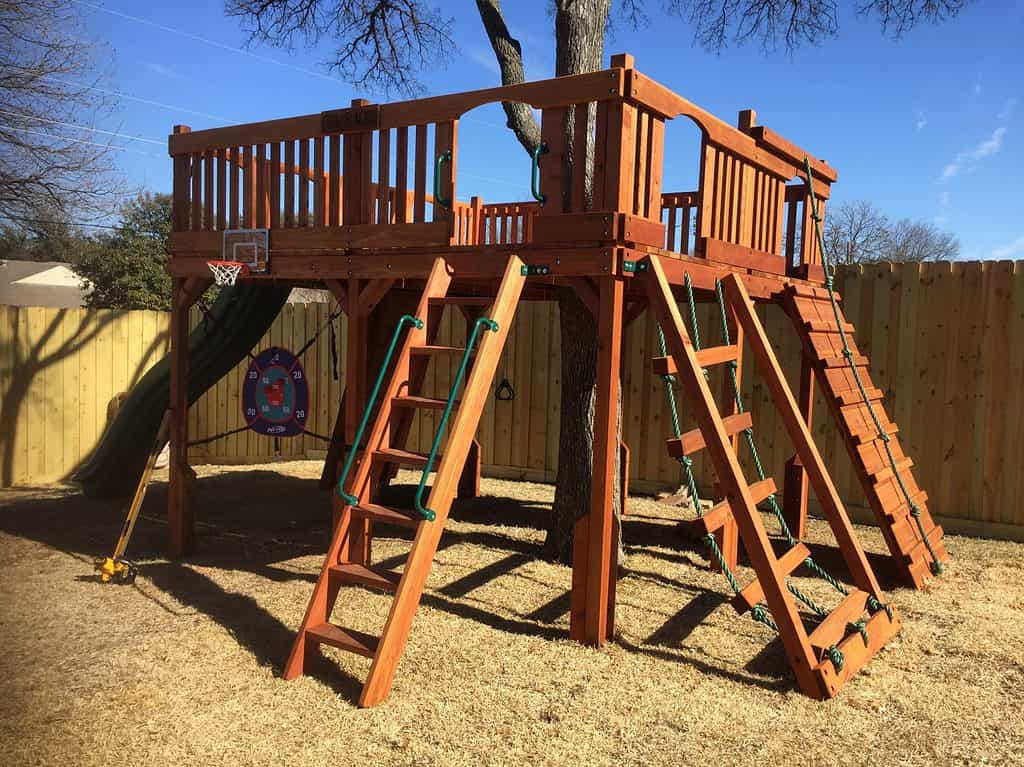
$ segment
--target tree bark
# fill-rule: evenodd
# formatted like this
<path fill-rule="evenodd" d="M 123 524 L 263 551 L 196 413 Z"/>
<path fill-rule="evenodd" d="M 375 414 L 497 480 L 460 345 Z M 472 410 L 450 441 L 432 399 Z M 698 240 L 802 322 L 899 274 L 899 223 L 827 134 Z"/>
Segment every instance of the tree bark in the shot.
<path fill-rule="evenodd" d="M 598 340 L 596 320 L 571 288 L 562 288 L 558 300 L 561 339 L 561 399 L 558 467 L 554 502 L 542 554 L 549 559 L 571 565 L 573 545 L 573 531 L 576 520 L 588 512 L 593 466 L 595 379 Z M 556 75 L 560 76 L 598 70 L 603 65 L 604 41 L 611 0 L 555 0 Z M 585 196 L 588 207 L 592 191 L 593 145 L 588 139 L 586 158 L 569 158 L 569 162 L 587 162 Z M 619 529 L 621 502 L 617 451 L 616 458 L 614 504 L 616 523 Z M 571 133 L 574 122 L 571 118 L 567 124 L 568 146 L 573 146 Z M 619 559 L 622 559 L 621 536 L 616 535 L 619 545 Z M 618 423 L 621 431 L 621 409 Z"/>
<path fill-rule="evenodd" d="M 558 297 L 560 332 L 562 340 L 559 457 L 554 504 L 541 554 L 548 559 L 571 565 L 574 522 L 588 511 L 593 467 L 593 434 L 597 343 L 597 322 L 571 288 L 563 288 Z M 596 71 L 603 65 L 604 41 L 609 17 L 611 0 L 554 0 L 556 76 Z M 477 0 L 478 11 L 500 67 L 503 84 L 516 84 L 525 80 L 521 46 L 511 35 L 503 17 L 499 0 Z M 528 153 L 540 142 L 540 129 L 526 104 L 504 103 L 509 126 Z M 585 197 L 588 208 L 591 200 L 594 151 L 591 137 L 585 158 L 567 157 L 568 164 L 584 161 L 587 165 Z M 615 518 L 619 525 L 621 506 L 617 452 L 614 488 Z M 568 146 L 572 148 L 574 119 L 571 110 L 566 129 Z M 594 110 L 590 109 L 589 136 L 593 136 Z M 622 558 L 621 536 L 617 536 L 620 562 Z M 621 434 L 621 398 L 618 419 Z"/>

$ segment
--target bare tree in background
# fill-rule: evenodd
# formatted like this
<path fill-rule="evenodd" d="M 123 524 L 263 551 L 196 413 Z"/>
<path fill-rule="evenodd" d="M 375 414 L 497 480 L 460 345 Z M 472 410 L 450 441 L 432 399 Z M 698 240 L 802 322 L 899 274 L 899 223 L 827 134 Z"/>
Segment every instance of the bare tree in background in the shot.
<path fill-rule="evenodd" d="M 824 235 L 827 253 L 837 264 L 850 264 L 886 261 L 901 262 L 918 262 L 954 259 L 960 252 L 960 243 L 954 235 L 929 222 L 904 219 L 893 223 L 870 202 L 861 200 L 842 203 L 829 209 Z"/>
<path fill-rule="evenodd" d="M 80 36 L 83 27 L 73 0 L 0 0 L 0 219 L 6 219 L 10 226 L 36 231 L 50 219 L 65 220 L 75 215 L 108 212 L 121 193 L 111 173 L 109 145 L 75 126 L 92 127 L 98 119 L 108 114 L 112 104 L 91 89 L 97 76 L 93 61 L 97 50 Z"/>
<path fill-rule="evenodd" d="M 828 255 L 838 264 L 849 264 L 867 261 L 884 260 L 888 242 L 888 218 L 869 201 L 857 200 L 833 206 L 828 210 L 824 236 Z"/>
<path fill-rule="evenodd" d="M 904 262 L 919 262 L 955 259 L 960 251 L 960 243 L 953 234 L 941 230 L 931 222 L 902 219 L 889 228 L 889 234 L 886 260 Z"/>
<path fill-rule="evenodd" d="M 255 40 L 289 48 L 299 36 L 312 44 L 329 35 L 340 44 L 331 66 L 360 84 L 406 93 L 419 86 L 412 70 L 443 61 L 454 45 L 439 7 L 426 0 L 227 0 L 227 14 L 241 18 Z M 563 289 L 558 297 L 561 337 L 572 341 L 562 344 L 559 461 L 554 504 L 544 548 L 546 557 L 571 562 L 573 522 L 588 509 L 592 468 L 594 389 L 597 345 L 596 321 L 571 289 Z M 768 51 L 781 43 L 787 50 L 836 35 L 841 0 L 663 0 L 660 4 L 647 0 L 618 0 L 618 16 L 636 28 L 648 23 L 650 6 L 688 21 L 696 42 L 714 52 L 730 44 L 759 40 Z M 550 13 L 554 20 L 556 76 L 599 70 L 605 63 L 604 47 L 612 12 L 612 0 L 537 0 L 536 15 Z M 862 0 L 854 9 L 879 20 L 884 32 L 898 37 L 919 21 L 939 21 L 956 14 L 968 0 Z M 502 84 L 517 84 L 525 80 L 521 45 L 508 28 L 499 0 L 476 0 L 477 9 L 500 68 Z M 528 106 L 504 103 L 508 126 L 528 153 L 540 142 L 540 130 Z M 585 162 L 592 173 L 593 161 L 592 131 L 588 132 L 586 158 L 568 157 L 568 163 Z M 568 147 L 573 147 L 571 118 L 566 128 Z M 616 517 L 620 507 L 616 486 Z"/>

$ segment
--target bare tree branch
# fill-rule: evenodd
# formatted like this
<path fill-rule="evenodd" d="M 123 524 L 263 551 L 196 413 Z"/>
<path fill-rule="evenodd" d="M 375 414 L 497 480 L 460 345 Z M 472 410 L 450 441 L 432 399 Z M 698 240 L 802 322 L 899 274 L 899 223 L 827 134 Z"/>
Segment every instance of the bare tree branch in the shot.
<path fill-rule="evenodd" d="M 68 0 L 0 0 L 0 197 L 0 217 L 15 221 L 37 217 L 56 218 L 107 213 L 122 191 L 113 179 L 109 144 L 87 140 L 72 127 L 54 128 L 58 122 L 92 129 L 98 120 L 109 114 L 112 103 L 96 96 L 93 86 L 97 80 L 92 58 L 97 49 L 80 38 L 81 21 Z M 87 77 L 89 83 L 77 84 Z"/>
<path fill-rule="evenodd" d="M 422 84 L 416 76 L 416 71 L 442 63 L 456 46 L 450 32 L 454 20 L 443 17 L 439 9 L 418 0 L 227 0 L 226 13 L 230 16 L 240 17 L 247 26 L 251 41 L 290 49 L 299 37 L 311 46 L 325 36 L 338 42 L 331 68 L 356 85 L 387 94 L 394 91 L 404 95 L 412 95 L 422 90 Z"/>
<path fill-rule="evenodd" d="M 503 85 L 519 84 L 525 81 L 525 72 L 522 57 L 522 50 L 519 41 L 512 37 L 506 24 L 501 9 L 499 0 L 477 0 L 477 6 L 484 28 L 496 57 L 500 70 Z M 502 102 L 507 119 L 507 127 L 511 130 L 528 153 L 532 153 L 541 140 L 540 128 L 528 105 L 515 102 Z"/>
<path fill-rule="evenodd" d="M 942 230 L 930 222 L 905 219 L 893 223 L 870 202 L 861 200 L 843 203 L 830 209 L 824 234 L 828 255 L 839 264 L 867 263 L 884 261 L 901 262 L 918 262 L 954 259 L 959 253 L 961 244 L 953 234 Z"/>
<path fill-rule="evenodd" d="M 695 40 L 706 49 L 719 52 L 730 43 L 740 44 L 758 39 L 766 51 L 773 51 L 781 44 L 790 51 L 804 44 L 816 44 L 835 35 L 838 30 L 840 0 L 663 0 L 666 10 L 687 20 L 693 27 Z M 884 32 L 898 38 L 919 22 L 938 22 L 956 15 L 971 0 L 860 0 L 855 9 L 860 15 L 876 17 L 881 22 Z M 631 24 L 644 23 L 643 0 L 621 0 L 620 13 Z"/>

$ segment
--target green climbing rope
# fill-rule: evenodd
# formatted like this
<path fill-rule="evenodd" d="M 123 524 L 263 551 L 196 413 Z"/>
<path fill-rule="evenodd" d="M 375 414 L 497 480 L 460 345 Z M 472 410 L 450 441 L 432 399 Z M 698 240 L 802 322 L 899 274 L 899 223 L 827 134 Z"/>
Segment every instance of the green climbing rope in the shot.
<path fill-rule="evenodd" d="M 812 208 L 811 213 L 815 228 L 815 232 L 821 254 L 826 286 L 843 349 L 842 353 L 852 373 L 863 402 L 876 429 L 879 438 L 883 443 L 891 469 L 912 516 L 931 559 L 931 571 L 936 575 L 943 573 L 943 567 L 929 539 L 920 518 L 921 510 L 911 496 L 897 467 L 897 462 L 890 445 L 890 437 L 878 417 L 874 407 L 869 398 L 858 368 L 855 364 L 834 290 L 834 266 L 828 257 L 822 230 L 818 204 L 813 185 L 812 173 L 809 158 L 805 157 L 804 161 L 807 186 Z"/>
<path fill-rule="evenodd" d="M 713 534 L 708 532 L 703 539 L 705 544 L 726 578 L 734 593 L 738 594 L 743 590 L 728 564 Z M 704 515 L 700 504 L 697 484 L 692 469 L 693 460 L 686 456 L 680 456 L 679 462 L 683 470 L 686 484 L 698 518 Z M 667 373 L 663 377 L 674 437 L 678 440 L 681 436 L 681 426 L 673 388 L 675 377 Z M 752 619 L 778 632 L 778 627 L 763 604 L 755 604 L 750 612 Z M 691 323 L 691 335 L 695 346 L 699 351 L 700 345 L 696 315 L 692 299 L 692 286 L 687 273 L 685 281 L 689 294 L 691 309 L 690 315 Z M 661 357 L 668 357 L 664 334 L 660 324 L 657 327 Z"/>

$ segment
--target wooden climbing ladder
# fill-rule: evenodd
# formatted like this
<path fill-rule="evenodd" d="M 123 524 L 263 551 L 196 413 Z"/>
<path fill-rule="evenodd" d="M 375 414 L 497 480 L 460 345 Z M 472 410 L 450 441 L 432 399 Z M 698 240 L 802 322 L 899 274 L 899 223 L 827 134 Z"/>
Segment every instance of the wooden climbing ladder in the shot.
<path fill-rule="evenodd" d="M 783 293 L 782 305 L 791 318 L 802 341 L 805 357 L 812 365 L 815 379 L 822 389 L 840 431 L 864 491 L 895 562 L 902 574 L 920 588 L 948 557 L 942 542 L 943 529 L 935 523 L 926 506 L 927 494 L 918 487 L 912 472 L 913 460 L 904 454 L 898 438 L 898 426 L 885 414 L 882 391 L 874 386 L 869 373 L 867 357 L 861 354 L 854 341 L 854 328 L 841 313 L 836 294 L 834 307 L 827 288 L 790 284 Z M 858 370 L 855 377 L 851 364 Z"/>
<path fill-rule="evenodd" d="M 900 630 L 900 618 L 886 601 L 856 536 L 837 491 L 808 430 L 740 277 L 734 274 L 722 280 L 725 296 L 754 358 L 799 455 L 848 568 L 854 586 L 847 588 L 828 575 L 822 575 L 843 597 L 833 611 L 825 611 L 791 583 L 789 577 L 803 565 L 822 573 L 805 545 L 797 540 L 783 555 L 777 556 L 756 504 L 774 492 L 774 482 L 769 477 L 750 484 L 744 476 L 732 438 L 750 427 L 749 419 L 738 413 L 723 417 L 703 371 L 707 365 L 739 359 L 741 344 L 696 351 L 658 257 L 652 255 L 644 265 L 647 294 L 664 334 L 674 373 L 679 377 L 699 429 L 680 437 L 679 454 L 686 456 L 700 449 L 708 450 L 724 499 L 703 516 L 707 543 L 738 594 L 733 602 L 736 608 L 777 629 L 801 691 L 815 699 L 830 698 Z M 723 534 L 734 523 L 757 578 L 742 588 L 732 572 L 729 552 L 722 549 Z M 797 603 L 812 607 L 817 623 L 809 631 Z"/>
<path fill-rule="evenodd" d="M 525 280 L 523 262 L 512 255 L 486 317 L 476 320 L 482 329 L 479 347 L 472 349 L 472 334 L 464 350 L 427 344 L 427 329 L 431 312 L 440 312 L 446 304 L 460 304 L 460 298 L 446 295 L 453 278 L 445 259 L 435 259 L 414 317 L 403 318 L 409 326 L 393 357 L 393 366 L 384 391 L 360 460 L 346 483 L 343 498 L 350 503 L 341 509 L 323 566 L 283 675 L 288 680 L 304 673 L 310 655 L 323 643 L 373 659 L 358 703 L 364 707 L 376 705 L 387 697 L 468 455 Z M 341 586 L 358 585 L 395 594 L 380 637 L 336 626 L 329 620 Z M 431 408 L 454 413 L 442 457 L 407 451 L 401 443 L 392 443 L 400 430 L 395 428 L 392 415 L 407 408 Z M 425 505 L 417 493 L 416 509 L 395 509 L 374 503 L 370 496 L 386 466 L 397 464 L 422 467 L 425 479 L 435 459 L 440 462 Z M 460 354 L 464 369 L 473 359 L 460 400 L 456 403 L 458 376 L 448 401 L 428 398 L 408 389 L 417 376 L 411 373 L 413 357 Z M 373 566 L 370 560 L 370 527 L 377 522 L 416 530 L 413 542 L 401 573 Z M 441 419 L 435 449 L 441 439 L 445 418 Z M 466 304 L 479 305 L 480 297 L 466 298 Z"/>

